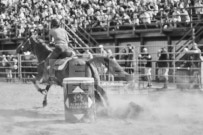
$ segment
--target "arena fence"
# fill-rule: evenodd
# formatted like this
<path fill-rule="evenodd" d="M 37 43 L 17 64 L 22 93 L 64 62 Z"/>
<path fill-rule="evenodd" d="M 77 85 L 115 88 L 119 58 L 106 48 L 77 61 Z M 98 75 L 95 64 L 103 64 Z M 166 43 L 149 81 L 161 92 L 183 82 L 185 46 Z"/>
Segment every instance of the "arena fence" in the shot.
<path fill-rule="evenodd" d="M 182 55 L 181 59 L 176 59 L 176 55 L 185 54 L 185 52 L 183 51 L 176 53 L 174 45 L 172 45 L 169 47 L 165 47 L 168 49 L 170 58 L 168 61 L 169 65 L 169 83 L 179 85 L 187 85 L 191 83 L 196 83 L 201 87 L 203 82 L 202 79 L 203 75 L 201 71 L 202 71 L 203 63 L 201 59 L 197 59 L 189 60 Z M 34 55 L 13 55 L 8 57 L 8 62 L 11 63 L 10 66 L 3 65 L 3 60 L 4 56 L 0 57 L 1 62 L 0 65 L 0 75 L 1 79 L 4 79 L 8 81 L 12 81 L 19 80 L 25 82 L 29 81 L 30 78 L 32 78 L 32 75 L 37 75 L 37 61 Z M 104 46 L 104 50 L 111 50 L 115 58 L 119 64 L 123 67 L 125 71 L 134 76 L 134 82 L 140 84 L 145 85 L 147 84 L 146 75 L 144 71 L 145 67 L 139 66 L 140 63 L 146 62 L 137 58 L 140 54 L 140 47 L 134 47 L 132 52 L 125 51 L 127 46 L 121 46 L 117 47 L 113 46 Z M 152 48 L 160 48 L 160 46 L 151 45 L 147 47 L 152 58 L 151 63 L 152 61 L 152 68 L 151 75 L 153 83 L 163 82 L 163 78 L 159 75 L 159 69 L 157 66 L 158 59 L 157 54 L 157 49 L 153 50 Z M 101 81 L 106 82 L 106 81 L 110 82 L 114 82 L 121 81 L 117 78 L 114 77 L 105 69 L 100 70 L 100 75 Z M 195 62 L 199 63 L 199 66 L 193 67 L 192 66 L 188 67 L 182 67 L 182 64 L 186 63 L 190 63 Z M 101 55 L 100 53 L 96 53 L 92 55 Z M 78 54 L 79 56 L 83 56 L 83 54 Z M 81 48 L 77 47 L 76 50 Z M 200 48 L 203 45 L 199 45 Z M 96 47 L 90 47 L 93 49 Z"/>

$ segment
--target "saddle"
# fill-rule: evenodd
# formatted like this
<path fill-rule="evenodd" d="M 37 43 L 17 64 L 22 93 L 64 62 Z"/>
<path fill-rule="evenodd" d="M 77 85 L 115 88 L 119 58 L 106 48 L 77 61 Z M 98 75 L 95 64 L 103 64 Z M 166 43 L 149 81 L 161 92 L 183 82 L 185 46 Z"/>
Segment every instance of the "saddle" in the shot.
<path fill-rule="evenodd" d="M 61 54 L 59 59 L 58 59 L 54 62 L 53 69 L 58 71 L 59 70 L 64 70 L 62 69 L 66 68 L 67 63 L 73 58 L 77 58 L 75 55 L 74 57 L 72 53 L 71 56 L 69 52 L 65 52 Z"/>
<path fill-rule="evenodd" d="M 56 60 L 53 66 L 53 69 L 58 71 L 59 70 L 64 70 L 62 69 L 66 68 L 67 64 L 73 57 L 67 57 L 65 58 Z"/>

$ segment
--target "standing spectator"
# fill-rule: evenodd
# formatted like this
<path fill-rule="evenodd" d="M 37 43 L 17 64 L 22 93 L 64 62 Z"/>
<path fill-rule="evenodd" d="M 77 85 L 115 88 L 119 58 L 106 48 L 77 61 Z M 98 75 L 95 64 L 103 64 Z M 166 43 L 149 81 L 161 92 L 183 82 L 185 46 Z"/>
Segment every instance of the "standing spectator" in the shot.
<path fill-rule="evenodd" d="M 83 59 L 86 61 L 87 61 L 93 58 L 93 56 L 88 47 L 82 55 Z"/>
<path fill-rule="evenodd" d="M 200 82 L 201 78 L 200 76 L 201 74 L 201 61 L 203 60 L 201 56 L 201 51 L 198 47 L 196 43 L 193 43 L 192 47 L 189 51 L 188 48 L 185 48 L 185 52 L 187 55 L 185 56 L 187 56 L 186 60 L 184 64 L 186 67 L 190 69 L 189 75 L 192 76 L 196 77 L 191 81 L 194 82 L 196 81 L 197 88 L 201 88 L 201 80 Z"/>
<path fill-rule="evenodd" d="M 152 86 L 151 81 L 152 80 L 151 77 L 152 61 L 151 62 L 152 58 L 150 54 L 149 55 L 148 50 L 147 48 L 143 48 L 142 53 L 139 55 L 139 59 L 141 68 L 145 68 L 143 69 L 144 73 L 143 71 L 144 76 L 148 77 L 147 78 L 148 85 L 147 86 L 147 87 L 151 87 Z"/>
<path fill-rule="evenodd" d="M 12 80 L 12 66 L 11 59 L 10 55 L 5 56 L 7 55 L 3 55 L 2 64 L 5 68 L 6 74 L 6 80 L 7 82 L 11 82 Z"/>
<path fill-rule="evenodd" d="M 14 76 L 14 81 L 17 77 L 18 69 L 18 59 L 16 57 L 12 57 L 13 67 L 13 69 L 14 73 L 13 72 Z"/>
<path fill-rule="evenodd" d="M 104 45 L 99 45 L 100 52 L 101 56 L 102 56 L 106 57 L 107 55 L 107 53 L 103 46 Z"/>
<path fill-rule="evenodd" d="M 107 68 L 106 69 L 105 65 L 102 64 L 98 66 L 98 72 L 99 70 L 101 80 L 104 80 L 105 82 L 106 78 Z M 107 57 L 107 53 L 103 46 L 104 45 L 99 45 L 100 53 L 101 56 L 106 57 Z"/>
<path fill-rule="evenodd" d="M 198 47 L 196 43 L 193 43 L 192 47 L 189 51 L 188 48 L 185 48 L 185 53 L 188 54 L 186 59 L 188 63 L 187 64 L 185 63 L 187 66 L 187 67 L 194 68 L 200 68 L 201 66 L 200 57 L 201 59 L 200 55 L 201 57 L 201 51 Z"/>
<path fill-rule="evenodd" d="M 157 63 L 158 73 L 160 78 L 162 76 L 164 79 L 164 84 L 163 88 L 168 88 L 168 80 L 169 64 L 169 55 L 166 49 L 167 48 L 161 48 L 158 52 L 157 54 L 159 58 Z"/>
<path fill-rule="evenodd" d="M 128 46 L 121 50 L 122 55 L 121 53 L 120 61 L 121 59 L 122 61 L 122 65 L 125 69 L 125 71 L 131 74 L 133 73 L 133 59 L 134 53 L 133 48 L 131 44 L 127 44 L 127 45 Z"/>
<path fill-rule="evenodd" d="M 115 57 L 114 57 L 112 52 L 111 49 L 108 49 L 107 52 L 107 57 L 113 60 L 116 60 Z M 114 81 L 114 76 L 110 73 L 108 73 L 108 81 Z"/>
<path fill-rule="evenodd" d="M 127 50 L 128 54 L 126 63 L 126 67 L 128 67 L 128 73 L 131 74 L 132 74 L 134 70 L 133 69 L 133 65 L 134 61 L 133 60 L 134 54 L 134 50 L 132 49 L 134 49 L 132 45 L 131 44 L 127 44 Z"/>

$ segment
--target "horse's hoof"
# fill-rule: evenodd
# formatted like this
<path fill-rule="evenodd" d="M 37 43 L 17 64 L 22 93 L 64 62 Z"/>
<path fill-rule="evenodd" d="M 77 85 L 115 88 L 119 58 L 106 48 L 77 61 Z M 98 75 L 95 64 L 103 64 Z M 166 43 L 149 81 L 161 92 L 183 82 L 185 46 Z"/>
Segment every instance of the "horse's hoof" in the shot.
<path fill-rule="evenodd" d="M 47 90 L 45 89 L 40 89 L 38 90 L 41 94 L 46 95 L 47 95 Z"/>
<path fill-rule="evenodd" d="M 43 101 L 43 107 L 46 107 L 47 105 L 47 101 Z"/>
<path fill-rule="evenodd" d="M 41 92 L 43 95 L 47 95 L 47 90 L 46 89 Z"/>

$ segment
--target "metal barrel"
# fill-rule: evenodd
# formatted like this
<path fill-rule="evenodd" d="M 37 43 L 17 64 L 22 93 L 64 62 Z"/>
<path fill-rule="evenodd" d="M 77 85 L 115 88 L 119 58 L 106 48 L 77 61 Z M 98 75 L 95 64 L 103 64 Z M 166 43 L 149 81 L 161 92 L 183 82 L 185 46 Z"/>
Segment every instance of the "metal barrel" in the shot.
<path fill-rule="evenodd" d="M 63 80 L 64 94 L 64 98 L 65 116 L 65 120 L 68 122 L 74 123 L 81 122 L 91 122 L 95 121 L 95 115 L 96 117 L 95 109 L 95 105 L 94 86 L 94 78 L 82 77 L 69 77 L 71 78 L 66 78 Z"/>

